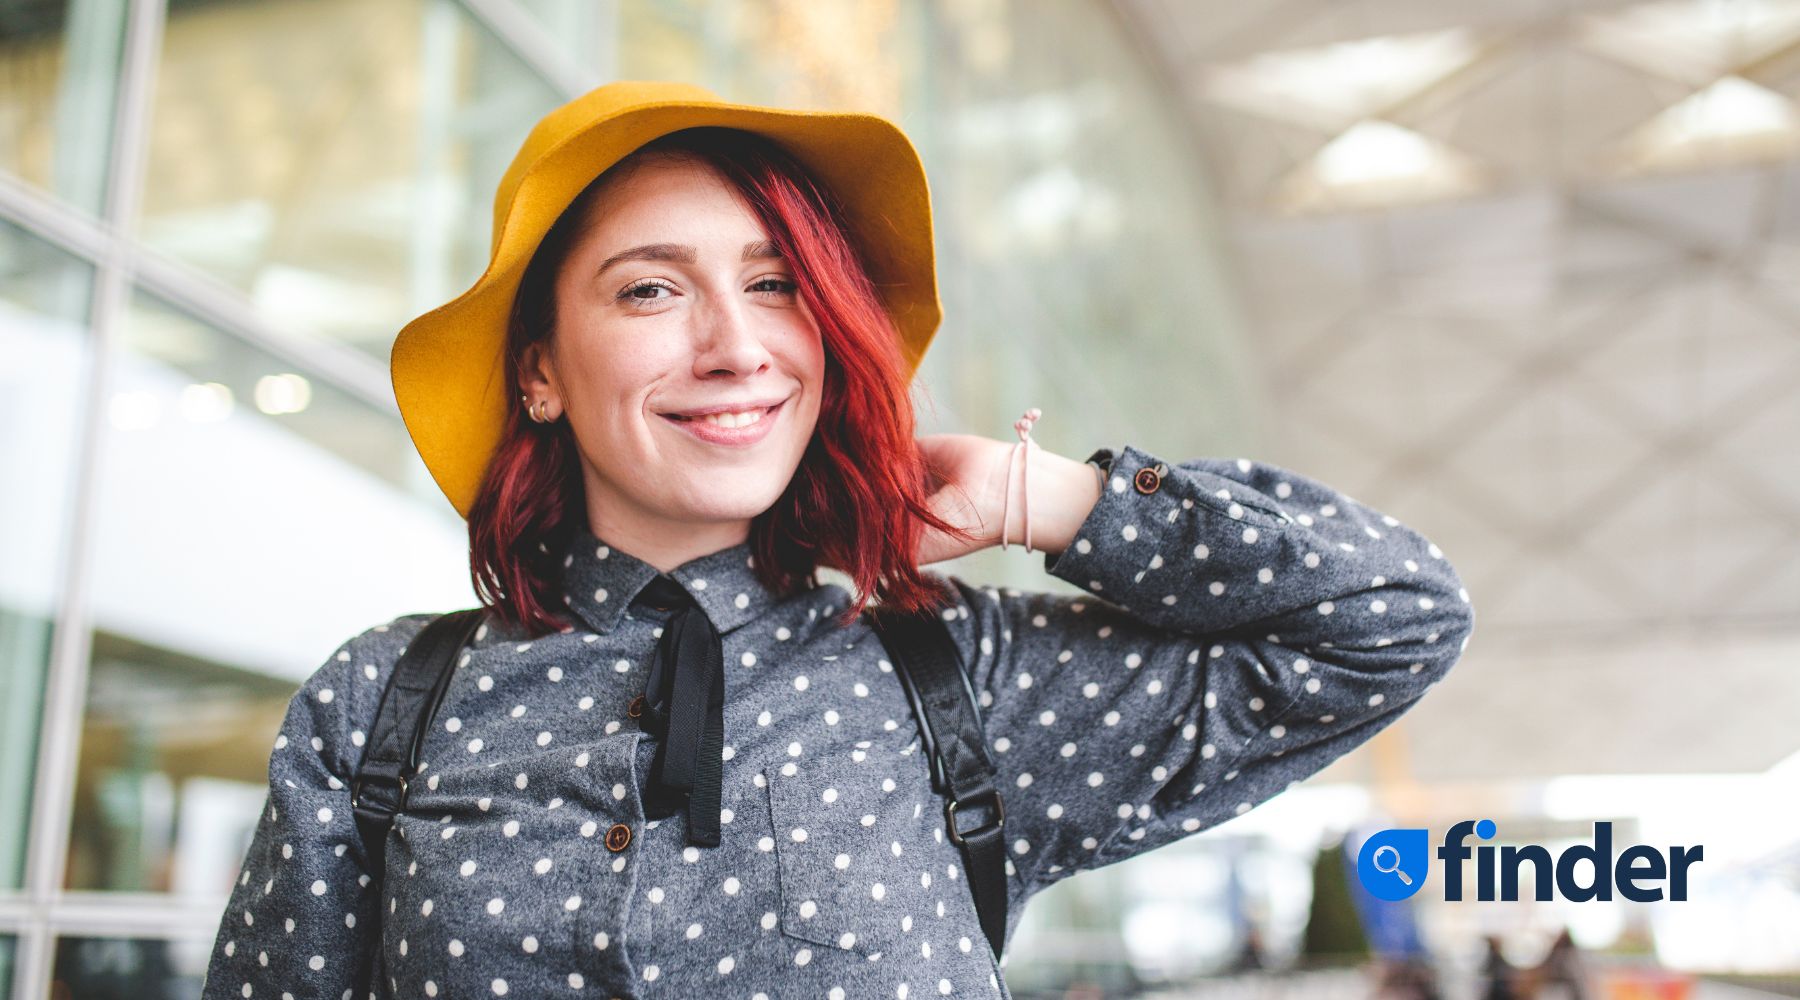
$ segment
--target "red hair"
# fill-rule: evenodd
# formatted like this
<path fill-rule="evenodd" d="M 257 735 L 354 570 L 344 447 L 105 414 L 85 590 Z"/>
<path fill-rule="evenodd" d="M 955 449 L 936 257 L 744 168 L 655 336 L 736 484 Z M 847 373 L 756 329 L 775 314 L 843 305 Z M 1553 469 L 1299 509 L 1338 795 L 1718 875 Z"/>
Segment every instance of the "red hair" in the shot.
<path fill-rule="evenodd" d="M 524 349 L 555 330 L 554 283 L 575 238 L 607 183 L 653 154 L 694 157 L 716 168 L 749 203 L 770 238 L 793 265 L 799 293 L 820 328 L 826 362 L 817 428 L 789 485 L 770 508 L 752 519 L 750 538 L 756 577 L 778 594 L 818 585 L 816 569 L 828 565 L 850 576 L 856 596 L 837 621 L 848 626 L 875 597 L 883 607 L 916 614 L 943 607 L 952 596 L 942 582 L 914 565 L 919 540 L 927 525 L 970 540 L 973 536 L 938 517 L 927 506 L 932 484 L 915 433 L 909 379 L 896 328 L 882 305 L 832 194 L 776 143 L 742 130 L 704 127 L 681 130 L 650 142 L 604 172 L 571 202 L 532 255 L 513 304 L 505 357 L 505 386 L 517 387 Z M 505 621 L 536 635 L 567 628 L 562 591 L 563 550 L 587 518 L 580 458 L 568 421 L 537 425 L 517 406 L 509 406 L 505 427 L 468 516 L 472 577 L 481 602 Z"/>

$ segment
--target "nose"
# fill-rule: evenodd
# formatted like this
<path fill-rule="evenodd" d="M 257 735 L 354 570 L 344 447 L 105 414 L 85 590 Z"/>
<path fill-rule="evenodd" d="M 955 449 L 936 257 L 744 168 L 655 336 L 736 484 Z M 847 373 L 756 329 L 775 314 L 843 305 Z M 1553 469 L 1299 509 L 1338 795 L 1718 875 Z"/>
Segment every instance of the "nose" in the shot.
<path fill-rule="evenodd" d="M 702 377 L 718 374 L 752 374 L 768 366 L 772 356 L 763 342 L 762 336 L 745 314 L 745 305 L 727 298 L 716 302 L 703 322 L 704 327 L 695 360 L 695 376 Z"/>

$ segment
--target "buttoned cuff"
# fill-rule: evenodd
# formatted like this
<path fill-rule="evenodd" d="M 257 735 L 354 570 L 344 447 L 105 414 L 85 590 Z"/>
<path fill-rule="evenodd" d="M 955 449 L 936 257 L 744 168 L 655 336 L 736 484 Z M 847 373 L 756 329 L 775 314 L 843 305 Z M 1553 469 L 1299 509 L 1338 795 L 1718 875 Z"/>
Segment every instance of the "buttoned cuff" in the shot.
<path fill-rule="evenodd" d="M 1159 491 L 1162 479 L 1168 472 L 1168 463 L 1128 445 L 1119 451 L 1101 447 L 1084 460 L 1099 471 L 1101 483 L 1100 497 L 1075 533 L 1068 548 L 1061 553 L 1045 553 L 1045 571 L 1093 592 L 1098 581 L 1104 597 L 1104 581 L 1128 570 L 1115 554 L 1109 558 L 1107 545 L 1094 543 L 1123 531 L 1125 527 L 1142 516 L 1140 502 Z M 1134 566 L 1128 569 L 1134 572 L 1143 568 Z"/>

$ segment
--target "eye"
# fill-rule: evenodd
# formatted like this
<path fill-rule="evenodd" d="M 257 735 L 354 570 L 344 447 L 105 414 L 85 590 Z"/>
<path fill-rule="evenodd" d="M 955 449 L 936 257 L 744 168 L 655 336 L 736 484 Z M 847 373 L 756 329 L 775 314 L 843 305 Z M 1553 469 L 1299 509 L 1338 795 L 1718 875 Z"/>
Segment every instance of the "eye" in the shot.
<path fill-rule="evenodd" d="M 629 285 L 618 294 L 617 298 L 622 300 L 630 299 L 634 305 L 640 303 L 650 303 L 661 301 L 664 297 L 653 293 L 659 289 L 674 294 L 675 289 L 666 283 L 655 279 L 648 279 Z M 646 290 L 650 290 L 650 294 L 642 294 Z"/>
<path fill-rule="evenodd" d="M 792 295 L 797 291 L 797 283 L 789 279 L 771 276 L 763 278 L 752 284 L 751 289 L 761 294 Z"/>

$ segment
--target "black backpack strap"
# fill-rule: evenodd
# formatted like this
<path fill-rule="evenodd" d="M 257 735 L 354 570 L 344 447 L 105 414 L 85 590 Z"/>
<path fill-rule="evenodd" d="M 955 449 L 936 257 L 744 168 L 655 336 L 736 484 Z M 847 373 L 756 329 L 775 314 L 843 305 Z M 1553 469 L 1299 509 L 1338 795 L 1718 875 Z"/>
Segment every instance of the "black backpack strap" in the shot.
<path fill-rule="evenodd" d="M 893 659 L 921 729 L 935 790 L 944 797 L 947 833 L 963 854 L 967 876 L 984 932 L 998 961 L 1004 949 L 1008 906 L 1004 844 L 1004 805 L 998 786 L 997 769 L 988 753 L 984 730 L 970 678 L 946 623 L 935 613 L 911 615 L 871 609 L 869 619 Z M 959 828 L 957 815 L 988 810 L 992 818 L 972 824 L 965 820 Z"/>
<path fill-rule="evenodd" d="M 386 988 L 374 979 L 379 965 L 381 909 L 379 903 L 385 870 L 385 847 L 396 815 L 405 809 L 408 778 L 418 772 L 420 748 L 453 674 L 459 653 L 471 640 L 483 618 L 484 607 L 446 613 L 430 621 L 408 645 L 390 674 L 365 744 L 364 754 L 351 785 L 353 815 L 367 862 L 372 891 L 377 901 L 374 927 L 367 932 L 372 943 L 361 974 L 362 996 L 373 996 Z"/>

